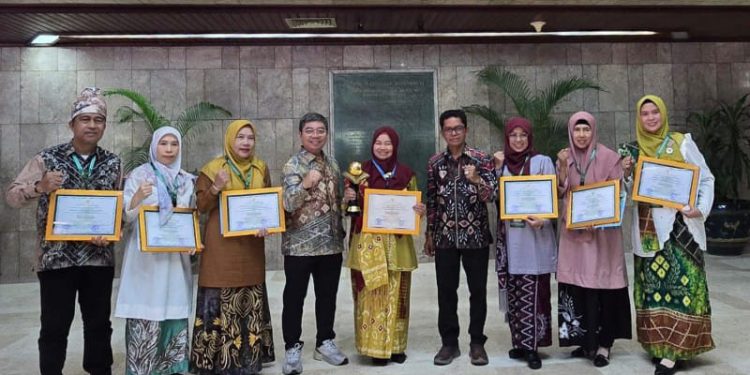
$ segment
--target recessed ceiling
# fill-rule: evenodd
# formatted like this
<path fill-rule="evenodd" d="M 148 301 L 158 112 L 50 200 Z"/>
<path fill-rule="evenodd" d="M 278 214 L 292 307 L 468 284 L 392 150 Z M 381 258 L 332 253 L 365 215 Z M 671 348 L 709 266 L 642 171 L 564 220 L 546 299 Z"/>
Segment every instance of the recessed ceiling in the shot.
<path fill-rule="evenodd" d="M 333 18 L 336 28 L 315 29 L 315 33 L 417 33 L 533 31 L 530 21 L 541 19 L 545 21 L 544 31 L 593 30 L 650 30 L 661 32 L 657 37 L 605 38 L 578 38 L 577 41 L 603 41 L 624 40 L 673 41 L 673 32 L 687 33 L 688 41 L 750 41 L 750 6 L 597 6 L 581 0 L 585 5 L 566 6 L 470 5 L 419 5 L 399 6 L 377 5 L 343 6 L 277 5 L 102 5 L 64 4 L 46 5 L 0 4 L 0 46 L 25 46 L 39 33 L 59 34 L 63 37 L 57 45 L 126 44 L 148 44 L 171 45 L 248 43 L 237 40 L 206 41 L 197 39 L 156 41 L 111 40 L 104 42 L 64 39 L 66 34 L 237 33 L 294 33 L 311 31 L 290 29 L 285 20 L 289 18 Z M 456 39 L 424 38 L 409 41 L 413 43 L 444 42 L 525 42 L 530 38 L 467 38 Z M 352 42 L 346 38 L 293 40 L 281 38 L 262 41 L 275 44 L 334 43 Z M 401 39 L 382 37 L 377 39 L 357 40 L 357 43 L 404 43 Z M 537 42 L 560 42 L 559 37 L 533 38 Z"/>

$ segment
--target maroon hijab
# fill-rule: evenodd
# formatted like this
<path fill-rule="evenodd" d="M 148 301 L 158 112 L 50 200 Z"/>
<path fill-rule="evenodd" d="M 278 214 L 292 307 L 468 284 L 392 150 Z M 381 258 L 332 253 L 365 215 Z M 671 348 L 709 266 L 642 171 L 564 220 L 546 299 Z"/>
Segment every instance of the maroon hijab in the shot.
<path fill-rule="evenodd" d="M 395 129 L 389 126 L 382 126 L 374 131 L 370 148 L 372 156 L 372 159 L 364 162 L 362 168 L 370 176 L 367 181 L 369 188 L 402 190 L 408 186 L 409 182 L 414 175 L 414 172 L 406 166 L 398 162 L 398 155 L 399 137 Z M 393 154 L 388 159 L 382 160 L 377 159 L 373 151 L 373 149 L 376 139 L 382 134 L 386 134 L 390 137 L 393 147 Z M 377 168 L 376 163 L 381 167 L 383 173 L 390 173 L 394 176 L 386 180 Z"/>
<path fill-rule="evenodd" d="M 506 121 L 504 133 L 505 137 L 504 142 L 504 164 L 513 175 L 519 175 L 523 169 L 523 175 L 529 175 L 531 157 L 539 153 L 533 147 L 533 140 L 532 125 L 530 121 L 524 118 L 518 117 L 511 117 Z M 510 134 L 515 128 L 520 128 L 528 134 L 528 145 L 526 149 L 519 152 L 513 150 L 510 145 Z"/>

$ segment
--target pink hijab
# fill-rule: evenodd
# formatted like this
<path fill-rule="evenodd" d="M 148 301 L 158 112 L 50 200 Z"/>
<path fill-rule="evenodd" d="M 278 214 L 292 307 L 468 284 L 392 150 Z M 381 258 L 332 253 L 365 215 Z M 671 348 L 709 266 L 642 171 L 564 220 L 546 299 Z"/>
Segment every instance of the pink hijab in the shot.
<path fill-rule="evenodd" d="M 568 173 L 568 181 L 571 187 L 579 186 L 581 174 L 579 170 L 585 174 L 585 183 L 588 184 L 605 181 L 611 179 L 618 179 L 622 178 L 622 171 L 619 166 L 620 158 L 619 154 L 615 152 L 598 142 L 596 121 L 590 113 L 582 111 L 576 113 L 571 116 L 568 123 L 569 146 L 571 151 L 570 155 Z M 573 138 L 575 126 L 580 120 L 584 120 L 591 127 L 592 133 L 592 138 L 590 143 L 586 149 L 580 149 L 576 147 Z M 596 153 L 593 159 L 590 159 L 595 148 Z"/>

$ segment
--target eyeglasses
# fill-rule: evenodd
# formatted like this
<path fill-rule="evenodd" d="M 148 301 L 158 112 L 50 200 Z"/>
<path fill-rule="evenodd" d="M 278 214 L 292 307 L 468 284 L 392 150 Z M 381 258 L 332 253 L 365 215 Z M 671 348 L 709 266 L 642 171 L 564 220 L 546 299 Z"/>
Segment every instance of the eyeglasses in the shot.
<path fill-rule="evenodd" d="M 302 130 L 305 135 L 323 135 L 327 134 L 327 129 L 323 128 L 306 128 Z"/>
<path fill-rule="evenodd" d="M 454 127 L 447 128 L 449 127 L 444 127 L 441 131 L 445 134 L 461 134 L 465 132 L 467 126 L 461 125 Z"/>

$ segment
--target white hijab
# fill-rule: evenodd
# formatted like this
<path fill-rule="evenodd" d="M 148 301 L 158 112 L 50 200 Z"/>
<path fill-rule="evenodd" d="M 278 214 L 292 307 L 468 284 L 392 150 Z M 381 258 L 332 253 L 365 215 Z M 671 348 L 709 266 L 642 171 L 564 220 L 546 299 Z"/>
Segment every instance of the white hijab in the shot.
<path fill-rule="evenodd" d="M 152 166 L 158 170 L 160 174 L 164 177 L 177 193 L 184 184 L 186 179 L 184 175 L 180 173 L 181 169 L 182 147 L 182 141 L 181 136 L 178 130 L 170 126 L 162 126 L 153 133 L 150 149 L 149 159 Z M 174 208 L 169 191 L 163 180 L 155 173 L 155 178 L 157 189 L 157 194 L 160 211 L 160 224 L 164 225 L 170 218 Z M 157 147 L 162 138 L 167 135 L 171 135 L 176 138 L 180 147 L 178 154 L 174 161 L 168 165 L 163 164 L 157 160 Z"/>

